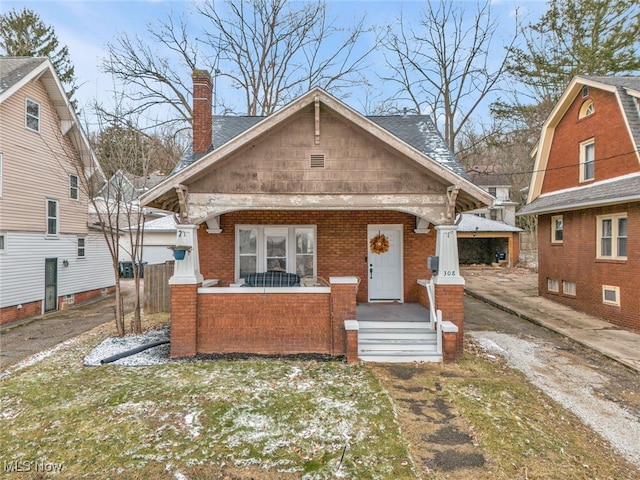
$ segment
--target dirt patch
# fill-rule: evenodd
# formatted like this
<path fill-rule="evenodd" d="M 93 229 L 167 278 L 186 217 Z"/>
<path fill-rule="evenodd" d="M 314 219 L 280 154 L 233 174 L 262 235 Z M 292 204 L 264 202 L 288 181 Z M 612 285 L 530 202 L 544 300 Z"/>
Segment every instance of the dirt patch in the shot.
<path fill-rule="evenodd" d="M 450 474 L 460 479 L 492 478 L 491 467 L 487 467 L 488 463 L 484 453 L 474 442 L 474 436 L 471 428 L 455 410 L 453 405 L 442 390 L 440 379 L 449 375 L 457 376 L 452 372 L 446 371 L 449 367 L 441 365 L 419 364 L 381 364 L 372 366 L 396 405 L 398 420 L 404 435 L 410 445 L 417 472 L 420 476 L 429 476 L 437 472 Z"/>

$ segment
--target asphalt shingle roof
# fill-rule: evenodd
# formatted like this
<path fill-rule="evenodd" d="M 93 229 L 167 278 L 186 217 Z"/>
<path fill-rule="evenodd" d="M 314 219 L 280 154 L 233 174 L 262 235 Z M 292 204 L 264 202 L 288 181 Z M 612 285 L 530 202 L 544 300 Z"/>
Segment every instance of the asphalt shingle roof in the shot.
<path fill-rule="evenodd" d="M 34 69 L 47 60 L 46 58 L 40 57 L 0 57 L 0 93 L 4 92 L 18 83 Z"/>
<path fill-rule="evenodd" d="M 542 195 L 529 204 L 525 205 L 518 213 L 518 215 L 545 213 L 564 211 L 629 201 L 640 201 L 640 174 L 634 174 L 579 187 L 573 188 Z"/>
<path fill-rule="evenodd" d="M 461 214 L 461 219 L 458 225 L 458 232 L 520 232 L 524 230 L 517 227 L 506 224 L 505 223 L 483 218 L 473 214 Z"/>

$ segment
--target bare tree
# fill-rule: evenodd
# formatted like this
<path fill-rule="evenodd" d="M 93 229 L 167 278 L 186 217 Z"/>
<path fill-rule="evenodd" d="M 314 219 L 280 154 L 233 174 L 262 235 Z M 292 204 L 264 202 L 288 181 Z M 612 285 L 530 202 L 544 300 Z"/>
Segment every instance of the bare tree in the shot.
<path fill-rule="evenodd" d="M 477 5 L 472 17 L 468 15 L 462 2 L 427 2 L 417 28 L 411 27 L 411 22 L 401 15 L 397 28 L 391 31 L 384 43 L 387 65 L 391 73 L 383 76 L 383 80 L 396 84 L 398 88 L 393 97 L 398 102 L 408 102 L 412 111 L 430 114 L 438 123 L 443 122 L 443 135 L 450 148 L 455 151 L 457 137 L 486 97 L 497 88 L 506 66 L 507 50 L 499 54 L 493 38 L 498 25 L 491 15 L 490 1 Z"/>
<path fill-rule="evenodd" d="M 361 42 L 362 37 L 371 31 L 364 26 L 364 18 L 360 19 L 349 29 L 339 29 L 335 18 L 329 18 L 325 4 L 321 0 L 295 4 L 287 0 L 265 0 L 216 2 L 210 0 L 195 7 L 203 31 L 196 34 L 183 19 L 177 20 L 170 17 L 155 27 L 148 27 L 149 38 L 122 36 L 108 46 L 109 56 L 103 63 L 103 69 L 128 86 L 127 98 L 135 105 L 134 113 L 139 114 L 163 105 L 170 111 L 168 121 L 188 129 L 192 118 L 190 74 L 197 67 L 209 70 L 214 78 L 230 81 L 230 92 L 239 91 L 244 98 L 242 111 L 237 112 L 232 100 L 215 95 L 224 111 L 257 115 L 267 115 L 313 86 L 319 86 L 335 93 L 366 82 L 361 73 L 366 57 L 377 46 L 375 41 Z"/>

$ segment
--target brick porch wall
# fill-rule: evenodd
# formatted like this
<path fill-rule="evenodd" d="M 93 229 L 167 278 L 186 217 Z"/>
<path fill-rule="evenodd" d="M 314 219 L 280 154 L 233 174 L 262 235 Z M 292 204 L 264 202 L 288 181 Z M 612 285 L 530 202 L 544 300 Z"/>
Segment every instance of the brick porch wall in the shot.
<path fill-rule="evenodd" d="M 464 327 L 464 285 L 441 285 L 435 284 L 435 296 L 436 308 L 442 311 L 442 316 L 443 320 L 453 322 L 458 328 L 456 341 L 457 347 L 457 354 L 463 353 Z"/>
<path fill-rule="evenodd" d="M 332 354 L 332 338 L 330 312 L 330 298 L 329 294 L 231 293 L 227 294 L 198 294 L 197 349 L 198 353 L 235 353 L 280 354 L 313 353 Z M 337 354 L 344 354 L 343 350 Z"/>

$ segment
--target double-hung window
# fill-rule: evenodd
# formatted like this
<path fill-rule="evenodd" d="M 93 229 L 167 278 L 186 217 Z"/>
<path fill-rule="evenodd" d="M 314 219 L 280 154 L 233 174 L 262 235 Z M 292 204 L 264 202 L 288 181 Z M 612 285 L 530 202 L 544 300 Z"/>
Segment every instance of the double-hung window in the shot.
<path fill-rule="evenodd" d="M 593 139 L 580 143 L 580 181 L 583 182 L 593 180 L 595 176 L 595 144 Z"/>
<path fill-rule="evenodd" d="M 301 277 L 316 274 L 316 226 L 272 226 L 250 225 L 237 225 L 236 230 L 236 247 L 235 264 L 236 278 L 243 278 L 250 273 L 278 270 L 297 274 Z"/>
<path fill-rule="evenodd" d="M 58 237 L 58 200 L 47 199 L 46 204 L 46 237 Z"/>
<path fill-rule="evenodd" d="M 79 198 L 79 179 L 78 175 L 74 174 L 69 174 L 69 197 L 74 200 L 78 200 Z"/>
<path fill-rule="evenodd" d="M 27 129 L 37 132 L 39 132 L 40 128 L 40 104 L 37 102 L 27 98 L 25 105 L 25 125 Z"/>
<path fill-rule="evenodd" d="M 85 258 L 86 256 L 86 249 L 85 251 L 86 239 L 83 237 L 78 237 L 77 240 L 77 257 L 80 258 Z"/>
<path fill-rule="evenodd" d="M 551 216 L 551 243 L 563 243 L 563 218 L 562 214 L 557 216 Z"/>
<path fill-rule="evenodd" d="M 627 213 L 611 215 L 605 215 L 597 217 L 597 258 L 604 259 L 626 259 L 627 255 Z"/>

